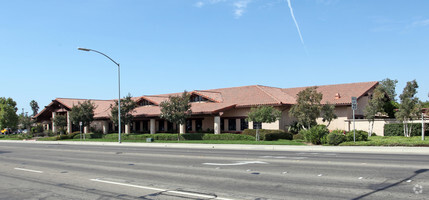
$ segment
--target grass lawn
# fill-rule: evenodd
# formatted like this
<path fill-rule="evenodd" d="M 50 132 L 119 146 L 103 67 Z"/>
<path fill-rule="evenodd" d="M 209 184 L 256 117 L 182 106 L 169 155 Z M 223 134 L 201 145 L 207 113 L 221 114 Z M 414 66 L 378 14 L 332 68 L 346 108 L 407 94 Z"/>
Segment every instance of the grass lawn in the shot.
<path fill-rule="evenodd" d="M 412 137 L 396 136 L 373 136 L 368 138 L 368 141 L 359 141 L 355 143 L 353 142 L 349 142 L 341 143 L 340 146 L 429 146 L 429 137 L 425 137 L 424 141 L 421 140 L 421 136 Z"/>

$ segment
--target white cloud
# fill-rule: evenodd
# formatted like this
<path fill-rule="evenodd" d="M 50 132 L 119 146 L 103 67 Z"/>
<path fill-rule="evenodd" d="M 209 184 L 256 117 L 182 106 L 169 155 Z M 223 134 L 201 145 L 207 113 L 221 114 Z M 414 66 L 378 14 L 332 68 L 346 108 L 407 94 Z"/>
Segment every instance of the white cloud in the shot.
<path fill-rule="evenodd" d="M 233 7 L 234 5 L 234 14 L 236 18 L 238 18 L 242 16 L 245 11 L 246 7 L 247 9 L 247 4 L 250 3 L 250 0 L 242 0 L 234 2 Z"/>
<path fill-rule="evenodd" d="M 429 19 L 424 19 L 426 20 L 421 20 L 415 21 L 411 24 L 414 26 L 428 26 L 429 24 Z"/>
<path fill-rule="evenodd" d="M 198 2 L 197 2 L 193 5 L 196 7 L 200 8 L 204 6 L 204 2 L 200 1 Z"/>

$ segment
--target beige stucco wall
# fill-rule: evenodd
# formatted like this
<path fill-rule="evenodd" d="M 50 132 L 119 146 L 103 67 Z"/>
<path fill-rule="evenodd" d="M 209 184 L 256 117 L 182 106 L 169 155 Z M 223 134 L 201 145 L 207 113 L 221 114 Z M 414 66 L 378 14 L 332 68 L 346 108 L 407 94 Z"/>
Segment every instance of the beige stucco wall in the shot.
<path fill-rule="evenodd" d="M 221 117 L 242 117 L 247 116 L 250 111 L 250 108 L 236 108 L 238 109 L 234 109 L 226 111 L 225 111 Z"/>
<path fill-rule="evenodd" d="M 95 120 L 97 121 L 93 121 L 90 126 L 91 126 L 92 130 L 94 130 L 102 132 L 103 130 L 103 128 L 104 120 Z"/>
<path fill-rule="evenodd" d="M 212 117 L 204 117 L 204 119 L 202 121 L 202 128 L 204 132 L 209 128 L 210 130 L 214 130 L 214 116 Z"/>

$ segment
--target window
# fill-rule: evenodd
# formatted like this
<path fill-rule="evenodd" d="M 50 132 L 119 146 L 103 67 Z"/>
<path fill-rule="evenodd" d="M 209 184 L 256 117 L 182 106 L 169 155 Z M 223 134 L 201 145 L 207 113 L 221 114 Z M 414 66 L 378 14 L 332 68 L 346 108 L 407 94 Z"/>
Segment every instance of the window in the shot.
<path fill-rule="evenodd" d="M 236 119 L 228 119 L 228 130 L 231 131 L 235 131 L 236 129 Z"/>
<path fill-rule="evenodd" d="M 167 131 L 172 132 L 173 132 L 174 128 L 173 125 L 174 124 L 168 121 L 167 122 Z"/>
<path fill-rule="evenodd" d="M 191 98 L 191 100 L 189 101 L 194 102 L 202 102 L 207 101 L 209 100 L 201 96 L 196 95 L 192 95 Z"/>
<path fill-rule="evenodd" d="M 158 123 L 159 121 L 158 125 L 158 129 L 161 133 L 162 132 L 165 130 L 164 127 L 164 122 L 165 124 L 164 120 L 159 120 Z"/>
<path fill-rule="evenodd" d="M 149 131 L 149 125 L 148 127 L 149 121 L 148 120 L 144 120 L 143 123 L 143 130 L 144 132 Z"/>
<path fill-rule="evenodd" d="M 241 118 L 243 119 L 240 119 L 241 126 L 241 130 L 242 130 L 248 129 L 248 123 L 245 118 Z"/>
<path fill-rule="evenodd" d="M 262 123 L 260 122 L 253 122 L 253 129 L 261 129 L 262 127 Z"/>
<path fill-rule="evenodd" d="M 192 131 L 192 120 L 186 120 L 186 131 Z"/>
<path fill-rule="evenodd" d="M 225 127 L 224 129 L 224 120 L 222 117 L 220 120 L 221 124 L 220 122 L 221 130 L 222 131 L 224 131 Z"/>
<path fill-rule="evenodd" d="M 197 119 L 196 121 L 195 119 L 196 126 L 196 130 L 197 132 L 201 132 L 202 130 L 202 119 Z"/>
<path fill-rule="evenodd" d="M 139 104 L 139 106 L 153 105 L 154 104 L 146 100 L 142 100 Z"/>

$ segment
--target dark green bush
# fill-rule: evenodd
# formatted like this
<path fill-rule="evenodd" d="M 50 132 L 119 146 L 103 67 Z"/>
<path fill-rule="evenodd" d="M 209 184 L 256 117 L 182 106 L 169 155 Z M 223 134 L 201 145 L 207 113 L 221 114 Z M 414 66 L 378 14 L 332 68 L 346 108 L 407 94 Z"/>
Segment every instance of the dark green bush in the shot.
<path fill-rule="evenodd" d="M 203 133 L 184 133 L 186 134 L 181 134 L 182 137 L 186 140 L 203 140 L 203 136 L 206 134 Z"/>
<path fill-rule="evenodd" d="M 302 134 L 298 133 L 298 134 L 293 135 L 293 140 L 304 140 L 304 136 Z"/>
<path fill-rule="evenodd" d="M 205 140 L 239 140 L 254 141 L 255 139 L 255 137 L 247 135 L 237 134 L 231 134 L 225 133 L 227 134 L 208 134 L 204 135 L 202 139 Z"/>
<path fill-rule="evenodd" d="M 43 126 L 41 124 L 37 124 L 37 125 L 31 128 L 31 132 L 34 133 L 42 133 L 43 131 Z"/>
<path fill-rule="evenodd" d="M 95 133 L 86 134 L 89 135 L 89 138 L 94 139 L 102 138 L 103 137 L 103 133 L 99 132 L 95 132 Z"/>
<path fill-rule="evenodd" d="M 301 130 L 300 134 L 302 134 L 307 142 L 311 142 L 313 144 L 321 144 L 326 143 L 326 136 L 328 135 L 329 131 L 325 125 L 317 125 L 307 130 Z"/>
<path fill-rule="evenodd" d="M 281 139 L 293 140 L 293 135 L 290 133 L 286 132 L 283 130 L 275 130 L 263 129 L 259 129 L 259 133 L 260 137 L 261 140 L 270 141 Z M 256 129 L 245 129 L 242 133 L 242 135 L 246 135 L 256 137 Z"/>
<path fill-rule="evenodd" d="M 357 141 L 367 141 L 368 139 L 368 132 L 361 130 L 356 130 L 356 134 L 355 139 Z M 354 132 L 352 129 L 351 131 L 346 133 L 346 140 L 349 141 L 354 141 Z"/>
<path fill-rule="evenodd" d="M 147 134 L 149 135 L 155 140 L 162 140 L 173 141 L 177 141 L 178 137 L 177 134 Z M 180 136 L 180 140 L 185 140 L 185 139 L 181 134 Z"/>
<path fill-rule="evenodd" d="M 331 145 L 339 145 L 341 143 L 346 141 L 346 136 L 342 133 L 334 132 L 332 132 L 328 134 L 327 139 L 327 143 Z"/>
<path fill-rule="evenodd" d="M 384 136 L 404 136 L 404 131 L 403 124 L 401 123 L 397 124 L 385 124 L 384 127 Z M 411 123 L 413 124 L 409 124 L 409 126 L 412 125 L 411 132 L 411 136 L 421 136 L 422 130 L 421 132 L 422 126 L 421 128 L 421 123 Z M 428 136 L 429 136 L 429 124 L 425 124 L 425 135 Z"/>

